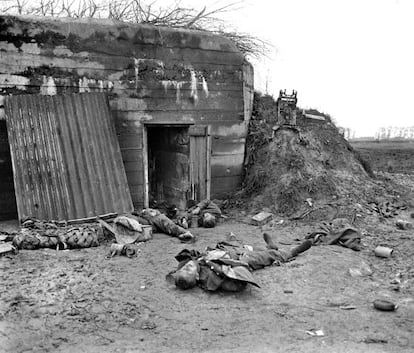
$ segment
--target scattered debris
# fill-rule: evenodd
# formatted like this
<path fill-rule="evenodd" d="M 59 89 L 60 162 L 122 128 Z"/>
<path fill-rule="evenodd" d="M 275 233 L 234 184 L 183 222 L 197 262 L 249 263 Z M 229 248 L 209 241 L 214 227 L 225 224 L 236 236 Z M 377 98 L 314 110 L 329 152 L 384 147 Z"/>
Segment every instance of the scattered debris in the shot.
<path fill-rule="evenodd" d="M 407 207 L 404 205 L 399 204 L 388 201 L 385 201 L 381 202 L 373 203 L 372 206 L 373 210 L 377 212 L 382 216 L 386 218 L 391 218 L 398 215 L 399 211 L 401 210 L 405 210 Z"/>
<path fill-rule="evenodd" d="M 367 344 L 378 343 L 388 343 L 388 340 L 382 338 L 372 337 L 367 337 L 362 341 Z"/>
<path fill-rule="evenodd" d="M 342 305 L 344 306 L 339 306 L 339 309 L 344 310 L 352 310 L 356 309 L 356 306 L 350 305 Z"/>
<path fill-rule="evenodd" d="M 0 232 L 0 241 L 5 242 L 11 242 L 16 234 L 17 233 L 12 233 L 1 231 Z"/>
<path fill-rule="evenodd" d="M 151 330 L 156 328 L 157 326 L 154 322 L 149 320 L 145 320 L 141 325 L 140 328 L 144 330 Z"/>
<path fill-rule="evenodd" d="M 269 222 L 273 216 L 272 213 L 262 211 L 262 212 L 259 213 L 252 217 L 252 221 L 253 225 L 260 226 L 265 224 Z"/>
<path fill-rule="evenodd" d="M 413 228 L 413 224 L 410 222 L 399 219 L 398 221 L 397 219 L 396 225 L 398 229 L 405 230 L 411 229 Z"/>
<path fill-rule="evenodd" d="M 344 218 L 337 218 L 330 222 L 323 222 L 320 226 L 318 230 L 306 236 L 306 239 L 312 239 L 314 245 L 316 244 L 323 243 L 329 245 L 338 244 L 356 251 L 360 251 L 360 241 L 361 239 L 359 230 L 351 226 L 348 220 Z"/>
<path fill-rule="evenodd" d="M 308 335 L 313 336 L 315 336 L 320 337 L 325 336 L 324 331 L 321 329 L 313 329 L 305 331 Z"/>
<path fill-rule="evenodd" d="M 121 244 L 113 243 L 110 248 L 110 252 L 108 256 L 108 258 L 112 258 L 112 257 L 117 255 L 120 256 L 120 255 L 129 257 L 130 258 L 134 257 L 137 255 L 137 251 L 136 247 L 132 244 Z"/>
<path fill-rule="evenodd" d="M 374 252 L 377 257 L 381 257 L 386 258 L 391 257 L 392 253 L 393 253 L 393 249 L 392 249 L 388 247 L 381 246 L 377 246 L 374 250 Z"/>
<path fill-rule="evenodd" d="M 355 268 L 349 268 L 349 270 L 348 271 L 352 278 L 353 277 L 360 277 L 371 276 L 373 273 L 369 265 L 364 262 L 361 262 L 360 266 Z"/>
<path fill-rule="evenodd" d="M 237 237 L 236 236 L 233 232 L 229 232 L 226 237 L 227 241 L 237 241 Z"/>
<path fill-rule="evenodd" d="M 13 254 L 17 254 L 19 250 L 10 243 L 2 243 L 4 244 L 0 244 L 0 255 Z"/>
<path fill-rule="evenodd" d="M 395 304 L 390 301 L 383 299 L 375 299 L 373 303 L 374 308 L 381 311 L 395 311 L 398 307 L 399 306 Z"/>

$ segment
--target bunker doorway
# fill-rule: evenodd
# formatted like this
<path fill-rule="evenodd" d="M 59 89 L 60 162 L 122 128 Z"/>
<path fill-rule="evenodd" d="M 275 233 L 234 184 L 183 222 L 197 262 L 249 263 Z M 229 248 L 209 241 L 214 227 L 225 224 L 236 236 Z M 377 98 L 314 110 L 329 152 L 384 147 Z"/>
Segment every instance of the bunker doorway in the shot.
<path fill-rule="evenodd" d="M 0 221 L 9 220 L 18 218 L 15 191 L 13 177 L 12 163 L 8 139 L 6 121 L 0 120 Z"/>
<path fill-rule="evenodd" d="M 147 170 L 146 182 L 148 186 L 148 194 L 147 199 L 150 203 L 164 201 L 181 209 L 186 209 L 187 201 L 191 199 L 198 201 L 210 197 L 210 163 L 211 145 L 209 127 L 205 126 L 171 125 L 159 125 L 157 126 L 146 126 Z"/>

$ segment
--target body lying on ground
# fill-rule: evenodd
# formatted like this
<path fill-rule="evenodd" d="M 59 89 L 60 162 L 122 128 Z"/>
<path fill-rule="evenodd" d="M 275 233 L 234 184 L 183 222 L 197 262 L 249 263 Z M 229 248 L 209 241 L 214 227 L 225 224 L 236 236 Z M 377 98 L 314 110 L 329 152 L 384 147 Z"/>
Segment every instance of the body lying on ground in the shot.
<path fill-rule="evenodd" d="M 219 207 L 211 200 L 205 199 L 197 204 L 195 207 L 189 210 L 192 215 L 198 215 L 198 226 L 208 228 L 216 227 L 215 226 L 219 218 L 221 217 L 222 213 Z"/>
<path fill-rule="evenodd" d="M 189 228 L 192 224 L 193 216 L 198 216 L 197 222 L 199 227 L 211 228 L 215 226 L 218 220 L 222 215 L 220 208 L 211 200 L 206 199 L 191 207 L 187 209 L 189 210 L 184 211 L 176 209 L 175 214 L 172 219 L 176 224 L 184 228 Z"/>
<path fill-rule="evenodd" d="M 155 208 L 151 209 L 156 210 L 163 214 L 171 220 L 177 225 L 182 228 L 187 229 L 192 225 L 193 216 L 198 216 L 197 222 L 199 227 L 203 227 L 208 228 L 215 227 L 218 220 L 222 215 L 220 208 L 211 200 L 206 199 L 191 207 L 186 210 L 182 210 L 178 209 L 175 205 L 169 205 L 164 202 L 154 202 Z M 192 199 L 188 203 L 195 203 Z"/>
<path fill-rule="evenodd" d="M 181 289 L 188 289 L 197 285 L 202 288 L 209 291 L 223 290 L 228 291 L 242 291 L 249 283 L 259 287 L 254 278 L 251 271 L 275 264 L 279 265 L 290 260 L 311 247 L 313 241 L 307 240 L 297 247 L 289 251 L 280 251 L 272 241 L 268 233 L 264 233 L 264 239 L 267 245 L 267 249 L 257 249 L 251 250 L 225 242 L 220 242 L 213 248 L 208 248 L 203 254 L 196 250 L 192 250 L 184 249 L 175 257 L 179 264 L 176 270 L 167 275 L 167 279 L 174 281 L 176 286 Z"/>
<path fill-rule="evenodd" d="M 154 227 L 159 231 L 168 235 L 179 238 L 182 241 L 189 241 L 195 238 L 193 234 L 186 229 L 178 225 L 165 215 L 159 211 L 151 208 L 146 208 L 140 212 L 135 214 L 142 218 L 146 220 Z"/>

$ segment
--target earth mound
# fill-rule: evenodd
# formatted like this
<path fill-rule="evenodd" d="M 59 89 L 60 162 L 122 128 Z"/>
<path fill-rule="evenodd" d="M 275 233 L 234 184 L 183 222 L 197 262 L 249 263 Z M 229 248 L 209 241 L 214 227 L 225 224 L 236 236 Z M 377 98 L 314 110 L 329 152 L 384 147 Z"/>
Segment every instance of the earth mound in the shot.
<path fill-rule="evenodd" d="M 256 210 L 267 208 L 272 212 L 285 215 L 291 215 L 319 204 L 325 205 L 340 200 L 347 200 L 351 203 L 378 195 L 378 185 L 372 178 L 372 172 L 369 167 L 339 132 L 338 128 L 332 123 L 329 116 L 321 114 L 319 119 L 308 118 L 298 110 L 297 126 L 276 126 L 275 114 L 269 114 L 270 109 L 266 109 L 266 114 L 261 113 L 251 120 L 249 133 L 246 145 L 245 174 L 242 191 L 239 195 L 245 207 Z"/>

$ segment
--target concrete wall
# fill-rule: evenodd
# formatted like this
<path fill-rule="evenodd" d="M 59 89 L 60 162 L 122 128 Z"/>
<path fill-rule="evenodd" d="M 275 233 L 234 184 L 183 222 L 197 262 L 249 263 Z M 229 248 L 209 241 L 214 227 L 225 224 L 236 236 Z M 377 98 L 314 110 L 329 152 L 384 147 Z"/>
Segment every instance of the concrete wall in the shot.
<path fill-rule="evenodd" d="M 133 25 L 112 21 L 0 16 L 0 119 L 4 118 L 1 96 L 12 94 L 57 94 L 99 91 L 107 92 L 115 121 L 130 189 L 134 203 L 139 208 L 143 202 L 143 173 L 142 140 L 144 123 L 178 123 L 186 122 L 212 126 L 212 197 L 219 197 L 236 189 L 240 181 L 244 155 L 245 139 L 252 106 L 253 92 L 253 73 L 252 68 L 233 44 L 224 38 L 207 33 L 140 25 Z"/>

